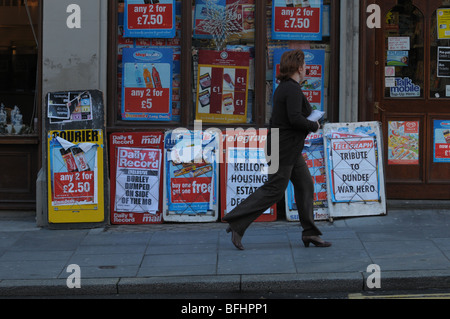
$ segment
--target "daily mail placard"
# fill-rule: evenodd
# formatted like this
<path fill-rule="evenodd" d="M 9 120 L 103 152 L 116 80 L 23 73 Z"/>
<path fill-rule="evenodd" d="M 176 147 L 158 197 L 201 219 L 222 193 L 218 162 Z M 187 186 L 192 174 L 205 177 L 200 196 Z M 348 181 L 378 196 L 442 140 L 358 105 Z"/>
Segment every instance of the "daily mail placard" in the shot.
<path fill-rule="evenodd" d="M 149 212 L 155 214 L 158 209 L 159 197 L 159 188 L 161 156 L 161 150 L 154 149 L 140 148 L 119 147 L 117 151 L 116 191 L 115 210 L 119 212 L 123 211 L 127 212 L 131 210 L 140 213 Z"/>
<path fill-rule="evenodd" d="M 153 224 L 162 222 L 162 183 L 163 161 L 163 132 L 126 132 L 124 133 L 113 133 L 110 137 L 110 147 L 111 213 L 111 224 Z"/>
<path fill-rule="evenodd" d="M 384 184 L 383 161 L 383 147 L 382 136 L 380 132 L 380 122 L 363 122 L 361 123 L 340 123 L 326 124 L 324 128 L 324 139 L 326 164 L 328 205 L 331 217 L 378 215 L 386 214 L 386 200 Z"/>

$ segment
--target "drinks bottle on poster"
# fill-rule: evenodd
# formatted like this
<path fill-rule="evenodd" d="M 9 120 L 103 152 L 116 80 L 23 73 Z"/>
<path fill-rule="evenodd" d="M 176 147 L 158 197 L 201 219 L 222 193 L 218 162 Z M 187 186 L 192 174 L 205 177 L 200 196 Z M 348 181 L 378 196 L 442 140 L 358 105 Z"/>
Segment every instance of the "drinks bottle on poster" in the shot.
<path fill-rule="evenodd" d="M 71 151 L 69 150 L 65 150 L 63 147 L 60 151 L 68 172 L 77 172 L 78 170 L 74 157 Z"/>
<path fill-rule="evenodd" d="M 80 172 L 84 171 L 88 171 L 91 169 L 90 168 L 86 159 L 84 155 L 84 153 L 82 149 L 78 147 L 74 147 L 73 149 L 72 147 L 72 153 L 75 159 L 75 164 L 76 162 L 77 167 Z"/>
<path fill-rule="evenodd" d="M 152 76 L 154 83 L 155 88 L 162 88 L 161 80 L 160 77 L 159 73 L 153 65 L 152 72 Z"/>
<path fill-rule="evenodd" d="M 135 70 L 136 82 L 139 88 L 140 87 L 143 85 L 143 81 L 137 64 L 135 64 Z"/>
<path fill-rule="evenodd" d="M 144 72 L 143 73 L 144 79 L 146 86 L 146 88 L 153 88 L 152 77 L 150 71 L 149 72 L 148 68 L 144 68 Z"/>

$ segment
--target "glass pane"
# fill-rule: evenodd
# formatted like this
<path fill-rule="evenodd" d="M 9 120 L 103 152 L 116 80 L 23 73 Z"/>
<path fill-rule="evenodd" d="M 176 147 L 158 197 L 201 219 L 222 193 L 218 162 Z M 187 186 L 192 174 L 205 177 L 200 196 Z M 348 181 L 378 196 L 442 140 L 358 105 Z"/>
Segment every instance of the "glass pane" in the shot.
<path fill-rule="evenodd" d="M 255 0 L 192 0 L 194 25 L 193 32 L 192 53 L 194 112 L 195 119 L 211 123 L 253 123 L 254 87 L 254 64 L 255 52 L 254 47 L 255 27 Z"/>
<path fill-rule="evenodd" d="M 165 121 L 180 122 L 181 95 L 180 78 L 181 35 L 181 0 L 171 1 L 157 1 L 137 0 L 129 1 L 128 28 L 130 34 L 126 36 L 124 24 L 126 19 L 125 14 L 124 0 L 118 0 L 118 7 L 117 89 L 118 101 L 117 118 L 123 120 L 156 121 Z M 148 58 L 134 58 L 137 50 L 141 51 L 140 56 L 148 54 Z M 162 59 L 156 60 L 149 56 L 162 55 Z M 173 23 L 173 4 L 175 8 L 175 23 Z M 174 30 L 174 35 L 165 29 Z M 124 55 L 128 59 L 123 62 Z M 130 8 L 139 8 L 134 11 Z M 128 53 L 124 54 L 128 49 Z"/>
<path fill-rule="evenodd" d="M 432 16 L 430 32 L 431 43 L 430 50 L 430 98 L 450 98 L 450 1 L 443 1 L 442 5 Z"/>
<path fill-rule="evenodd" d="M 424 17 L 418 8 L 413 5 L 411 1 L 399 0 L 399 4 L 387 13 L 386 17 L 385 38 L 385 97 L 398 98 L 416 98 L 423 97 L 424 83 L 424 48 L 423 25 Z"/>
<path fill-rule="evenodd" d="M 308 70 L 302 89 L 303 92 L 313 108 L 327 113 L 329 98 L 330 74 L 330 54 L 331 56 L 330 25 L 331 0 L 325 0 L 298 0 L 292 1 L 268 0 L 266 10 L 267 32 L 267 62 L 266 85 L 266 111 L 265 118 L 267 124 L 271 118 L 273 103 L 272 97 L 278 81 L 274 81 L 277 65 L 283 52 L 287 50 L 302 49 L 305 53 L 305 58 Z M 320 37 L 316 39 L 315 32 L 321 22 Z M 286 12 L 292 13 L 296 18 L 286 18 Z M 319 8 L 323 9 L 321 18 Z M 281 35 L 272 34 L 278 31 Z M 304 36 L 305 40 L 298 40 Z M 284 38 L 279 40 L 274 38 Z"/>
<path fill-rule="evenodd" d="M 36 94 L 38 59 L 38 52 L 35 40 L 26 15 L 19 14 L 23 8 L 17 6 L 8 8 L 8 12 L 14 16 L 16 20 L 10 19 L 12 22 L 4 21 L 0 22 L 0 138 L 7 135 L 20 135 L 37 134 L 37 105 Z M 30 15 L 37 20 L 37 7 L 30 8 Z"/>

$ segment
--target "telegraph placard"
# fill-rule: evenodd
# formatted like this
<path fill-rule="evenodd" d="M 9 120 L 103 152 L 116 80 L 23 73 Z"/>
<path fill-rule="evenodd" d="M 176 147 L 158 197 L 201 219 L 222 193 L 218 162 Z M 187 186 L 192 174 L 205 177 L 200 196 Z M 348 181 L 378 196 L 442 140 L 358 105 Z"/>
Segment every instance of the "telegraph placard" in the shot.
<path fill-rule="evenodd" d="M 326 124 L 324 128 L 324 138 L 327 181 L 327 194 L 330 217 L 361 216 L 386 214 L 386 206 L 385 185 L 383 169 L 382 136 L 380 132 L 380 122 L 362 122 L 360 123 L 340 123 Z"/>

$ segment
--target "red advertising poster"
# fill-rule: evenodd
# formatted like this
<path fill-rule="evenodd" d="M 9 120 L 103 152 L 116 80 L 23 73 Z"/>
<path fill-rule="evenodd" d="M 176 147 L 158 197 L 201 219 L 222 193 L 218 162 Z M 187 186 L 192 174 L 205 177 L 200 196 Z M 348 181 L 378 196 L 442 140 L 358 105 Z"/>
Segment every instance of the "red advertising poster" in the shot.
<path fill-rule="evenodd" d="M 272 0 L 272 40 L 297 40 L 322 41 L 322 26 L 323 4 L 323 0 L 285 0 Z"/>
<path fill-rule="evenodd" d="M 125 14 L 124 31 L 126 37 L 147 38 L 173 38 L 175 34 L 175 0 L 165 0 L 151 1 L 141 0 L 125 0 Z"/>
<path fill-rule="evenodd" d="M 128 132 L 126 133 L 113 133 L 110 137 L 110 151 L 111 211 L 111 224 L 153 224 L 162 222 L 163 166 L 163 147 L 164 141 L 162 132 Z"/>
<path fill-rule="evenodd" d="M 220 164 L 221 186 L 221 218 L 237 206 L 267 181 L 268 177 L 268 167 L 265 157 L 265 147 L 267 139 L 267 129 L 249 129 L 245 130 L 239 129 L 229 129 L 222 134 L 223 140 L 224 157 Z M 275 221 L 277 218 L 275 204 L 255 220 L 258 222 L 263 222 Z"/>
<path fill-rule="evenodd" d="M 82 201 L 91 201 L 94 197 L 94 192 L 95 188 L 94 181 L 94 172 L 88 171 L 84 172 L 56 173 L 54 175 L 54 192 L 53 197 L 55 200 L 59 200 L 72 199 Z"/>
<path fill-rule="evenodd" d="M 245 123 L 247 118 L 247 109 L 249 66 L 250 54 L 246 52 L 200 50 L 199 55 L 197 87 L 196 112 L 196 119 L 214 123 Z"/>

